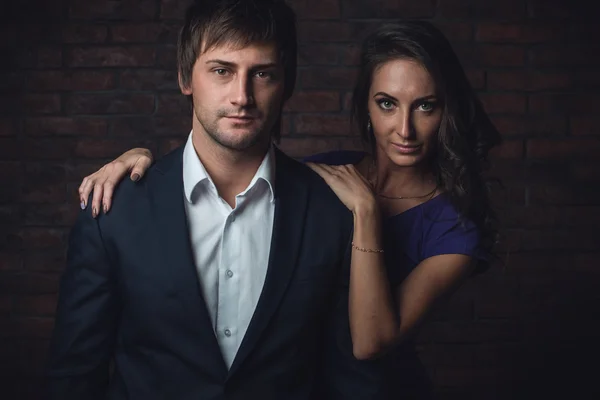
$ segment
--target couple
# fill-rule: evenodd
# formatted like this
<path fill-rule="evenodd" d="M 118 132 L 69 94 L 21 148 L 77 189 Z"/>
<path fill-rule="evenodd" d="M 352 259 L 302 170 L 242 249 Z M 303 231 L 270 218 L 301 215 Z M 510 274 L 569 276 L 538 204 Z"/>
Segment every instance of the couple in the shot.
<path fill-rule="evenodd" d="M 475 97 L 449 44 L 439 32 L 425 22 L 385 26 L 366 39 L 361 56 L 361 70 L 354 94 L 354 114 L 371 153 L 337 152 L 315 156 L 305 165 L 286 157 L 271 142 L 278 136 L 282 106 L 293 93 L 296 68 L 296 38 L 294 14 L 284 2 L 271 0 L 196 1 L 188 10 L 178 44 L 179 84 L 193 105 L 192 131 L 186 144 L 137 174 L 145 176 L 137 182 L 124 181 L 113 196 L 111 184 L 140 159 L 135 153 L 125 156 L 122 172 L 105 168 L 82 184 L 84 195 L 95 185 L 92 204 L 86 202 L 70 237 L 67 267 L 62 280 L 49 366 L 51 396 L 57 399 L 367 399 L 410 398 L 410 394 L 394 384 L 404 374 L 400 344 L 408 339 L 435 305 L 487 260 L 494 233 L 493 217 L 482 176 L 488 151 L 499 137 Z"/>

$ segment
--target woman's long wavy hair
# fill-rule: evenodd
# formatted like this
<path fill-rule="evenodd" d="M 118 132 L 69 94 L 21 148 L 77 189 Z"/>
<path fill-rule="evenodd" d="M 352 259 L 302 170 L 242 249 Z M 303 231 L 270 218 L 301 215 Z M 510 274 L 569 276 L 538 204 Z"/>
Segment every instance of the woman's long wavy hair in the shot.
<path fill-rule="evenodd" d="M 384 25 L 368 36 L 363 43 L 360 58 L 360 69 L 353 95 L 352 116 L 358 127 L 363 139 L 371 150 L 375 152 L 375 137 L 373 131 L 369 129 L 368 100 L 373 73 L 381 65 L 394 59 L 405 59 L 417 61 L 426 68 L 433 78 L 443 107 L 443 113 L 437 137 L 437 144 L 431 166 L 440 189 L 444 191 L 461 216 L 474 222 L 480 231 L 482 239 L 482 250 L 490 253 L 497 237 L 497 230 L 495 214 L 492 208 L 489 192 L 489 183 L 484 174 L 489 167 L 488 154 L 491 148 L 501 143 L 501 136 L 490 120 L 469 82 L 459 60 L 445 36 L 428 21 L 411 21 Z"/>

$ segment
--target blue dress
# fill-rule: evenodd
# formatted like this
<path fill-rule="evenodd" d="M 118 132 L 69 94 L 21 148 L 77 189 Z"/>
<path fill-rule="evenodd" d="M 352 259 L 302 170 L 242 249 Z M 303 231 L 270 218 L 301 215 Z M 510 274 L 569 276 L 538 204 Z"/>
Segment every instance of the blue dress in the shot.
<path fill-rule="evenodd" d="M 462 254 L 474 257 L 484 268 L 487 264 L 486 257 L 480 249 L 480 236 L 477 228 L 473 222 L 462 219 L 447 197 L 441 194 L 421 204 L 396 215 L 386 218 L 383 222 L 383 240 L 388 277 L 393 288 L 397 287 L 418 264 L 429 257 L 445 254 Z M 431 385 L 427 374 L 420 361 L 412 343 L 404 344 L 385 357 L 385 366 L 383 370 L 389 385 L 390 398 L 412 398 L 427 399 L 431 397 Z M 367 153 L 355 151 L 333 151 L 308 157 L 303 161 L 333 165 L 356 164 L 364 158 Z"/>

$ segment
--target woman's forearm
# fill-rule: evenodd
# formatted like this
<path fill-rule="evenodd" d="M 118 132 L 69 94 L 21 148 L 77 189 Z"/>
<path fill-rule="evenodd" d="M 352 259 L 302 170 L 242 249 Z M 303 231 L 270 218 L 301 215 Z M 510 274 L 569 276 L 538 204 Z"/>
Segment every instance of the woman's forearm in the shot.
<path fill-rule="evenodd" d="M 399 320 L 386 271 L 383 253 L 365 250 L 382 250 L 381 227 L 381 216 L 376 206 L 369 206 L 354 211 L 354 230 L 350 282 L 349 314 L 354 354 L 357 359 L 364 359 L 371 358 L 386 350 L 396 339 L 399 329 Z"/>

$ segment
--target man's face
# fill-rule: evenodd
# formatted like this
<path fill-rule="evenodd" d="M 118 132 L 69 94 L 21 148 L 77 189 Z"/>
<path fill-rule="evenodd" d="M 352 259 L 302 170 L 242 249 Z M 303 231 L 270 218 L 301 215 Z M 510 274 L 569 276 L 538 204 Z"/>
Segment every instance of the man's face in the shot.
<path fill-rule="evenodd" d="M 198 127 L 217 144 L 231 150 L 241 151 L 269 140 L 274 124 L 281 113 L 284 89 L 284 71 L 275 43 L 255 43 L 243 48 L 236 48 L 226 45 L 213 48 L 203 52 L 193 67 L 190 87 L 181 87 L 182 93 L 192 95 L 195 121 Z"/>

